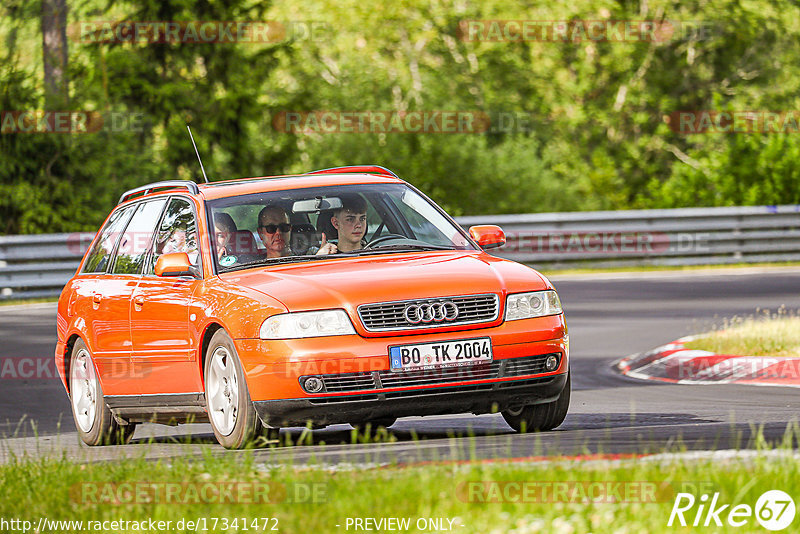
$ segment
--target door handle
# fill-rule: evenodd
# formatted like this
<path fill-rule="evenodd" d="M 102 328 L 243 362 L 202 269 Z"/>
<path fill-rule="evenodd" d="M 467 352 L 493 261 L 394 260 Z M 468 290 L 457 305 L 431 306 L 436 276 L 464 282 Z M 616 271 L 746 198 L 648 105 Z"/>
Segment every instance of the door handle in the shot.
<path fill-rule="evenodd" d="M 134 302 L 134 306 L 137 311 L 141 310 L 142 307 L 144 303 L 144 298 L 142 297 L 134 297 L 133 302 Z"/>
<path fill-rule="evenodd" d="M 99 293 L 95 293 L 92 295 L 92 299 L 95 304 L 100 304 L 100 303 L 102 299 L 102 295 Z"/>

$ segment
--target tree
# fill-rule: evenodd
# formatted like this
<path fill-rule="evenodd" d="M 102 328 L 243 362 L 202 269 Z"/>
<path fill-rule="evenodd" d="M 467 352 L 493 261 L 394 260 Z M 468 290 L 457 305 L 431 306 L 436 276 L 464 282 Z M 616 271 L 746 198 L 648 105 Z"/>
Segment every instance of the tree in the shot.
<path fill-rule="evenodd" d="M 66 0 L 41 0 L 41 24 L 45 90 L 47 108 L 51 110 L 60 109 L 66 109 L 69 99 L 67 71 L 68 49 L 66 29 L 67 21 L 67 9 Z"/>

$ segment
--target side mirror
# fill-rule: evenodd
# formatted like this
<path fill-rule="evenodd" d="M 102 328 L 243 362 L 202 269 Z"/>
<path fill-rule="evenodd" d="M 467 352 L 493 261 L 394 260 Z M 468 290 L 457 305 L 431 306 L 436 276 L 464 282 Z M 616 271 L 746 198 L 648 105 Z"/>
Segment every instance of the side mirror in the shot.
<path fill-rule="evenodd" d="M 484 249 L 488 249 L 503 246 L 506 242 L 506 237 L 504 232 L 499 226 L 493 225 L 477 225 L 469 228 L 469 235 Z"/>
<path fill-rule="evenodd" d="M 157 261 L 154 270 L 156 275 L 160 277 L 173 277 L 190 276 L 198 279 L 199 275 L 197 270 L 191 263 L 187 253 L 184 252 L 180 253 L 170 253 L 161 255 Z"/>

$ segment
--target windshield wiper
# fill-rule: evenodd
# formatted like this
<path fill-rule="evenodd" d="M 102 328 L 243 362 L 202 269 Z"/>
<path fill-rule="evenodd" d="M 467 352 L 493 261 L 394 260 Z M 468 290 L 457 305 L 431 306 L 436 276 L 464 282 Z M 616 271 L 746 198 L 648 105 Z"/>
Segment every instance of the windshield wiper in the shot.
<path fill-rule="evenodd" d="M 261 265 L 267 266 L 272 265 L 315 260 L 329 257 L 332 255 L 306 255 L 302 256 L 292 256 L 273 258 L 265 258 L 227 267 L 221 268 L 219 272 L 229 272 Z"/>
<path fill-rule="evenodd" d="M 399 244 L 398 244 L 396 245 L 388 245 L 367 249 L 363 249 L 363 253 L 387 251 L 397 251 L 410 250 L 414 251 L 419 250 L 457 250 L 456 248 L 436 245 Z"/>
<path fill-rule="evenodd" d="M 236 271 L 261 265 L 266 266 L 280 264 L 318 260 L 329 258 L 333 258 L 352 257 L 364 255 L 379 254 L 391 252 L 407 251 L 442 250 L 460 250 L 455 248 L 435 245 L 426 245 L 406 244 L 404 245 L 391 245 L 381 246 L 371 249 L 363 249 L 345 253 L 315 255 L 293 256 L 274 258 L 265 258 L 227 267 L 221 267 L 218 272 L 223 273 Z"/>

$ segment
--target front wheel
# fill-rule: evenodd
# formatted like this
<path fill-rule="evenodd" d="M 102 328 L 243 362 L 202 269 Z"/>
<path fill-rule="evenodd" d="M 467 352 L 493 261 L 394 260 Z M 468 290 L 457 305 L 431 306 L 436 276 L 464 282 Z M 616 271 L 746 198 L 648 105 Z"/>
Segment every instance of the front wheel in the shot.
<path fill-rule="evenodd" d="M 247 387 L 245 376 L 232 339 L 224 330 L 219 330 L 213 336 L 209 345 L 204 368 L 206 405 L 209 417 L 216 438 L 221 445 L 229 449 L 240 449 L 260 445 L 259 440 L 263 441 L 277 439 L 278 429 L 264 427 L 256 412 Z"/>
<path fill-rule="evenodd" d="M 517 432 L 527 432 L 552 430 L 562 424 L 566 416 L 569 407 L 571 392 L 571 375 L 568 373 L 566 383 L 558 398 L 552 402 L 543 404 L 524 406 L 519 408 L 503 410 L 501 414 L 509 426 Z"/>
<path fill-rule="evenodd" d="M 390 427 L 397 421 L 397 417 L 386 417 L 382 418 L 365 421 L 361 423 L 349 423 L 352 427 L 360 432 L 364 432 L 370 429 L 372 433 L 376 433 L 380 427 L 388 429 Z"/>
<path fill-rule="evenodd" d="M 74 345 L 70 359 L 69 372 L 69 383 L 70 401 L 78 434 L 82 441 L 90 446 L 124 444 L 129 442 L 135 430 L 135 424 L 121 425 L 117 422 L 104 400 L 103 392 L 92 357 L 84 341 L 79 338 Z"/>

